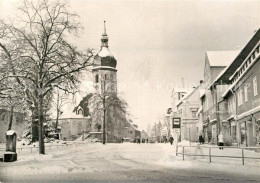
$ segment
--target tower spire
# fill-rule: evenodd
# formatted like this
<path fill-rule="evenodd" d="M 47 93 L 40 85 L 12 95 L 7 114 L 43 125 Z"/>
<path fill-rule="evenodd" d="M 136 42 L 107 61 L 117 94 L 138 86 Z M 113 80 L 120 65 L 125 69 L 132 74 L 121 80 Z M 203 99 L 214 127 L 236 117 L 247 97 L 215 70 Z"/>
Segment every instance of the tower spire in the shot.
<path fill-rule="evenodd" d="M 108 35 L 106 33 L 106 21 L 104 21 L 104 35 Z"/>
<path fill-rule="evenodd" d="M 104 33 L 102 34 L 101 43 L 101 47 L 108 47 L 108 37 L 106 31 L 106 21 L 104 21 Z"/>

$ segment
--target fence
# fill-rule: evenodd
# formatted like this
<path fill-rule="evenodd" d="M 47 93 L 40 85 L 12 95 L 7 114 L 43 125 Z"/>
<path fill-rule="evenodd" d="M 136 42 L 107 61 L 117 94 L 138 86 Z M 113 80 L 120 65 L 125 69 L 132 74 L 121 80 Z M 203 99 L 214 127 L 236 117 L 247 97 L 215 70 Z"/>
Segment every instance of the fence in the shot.
<path fill-rule="evenodd" d="M 182 148 L 182 152 L 180 152 L 178 151 L 179 147 L 177 145 L 176 155 L 182 155 L 183 162 L 185 160 L 185 156 L 202 157 L 207 157 L 209 158 L 209 162 L 212 162 L 212 158 L 226 158 L 241 159 L 243 166 L 245 163 L 245 159 L 247 159 L 260 160 L 260 154 L 256 157 L 249 156 L 245 156 L 245 150 L 260 150 L 260 147 L 240 147 L 224 146 L 220 146 L 224 149 L 234 149 L 238 151 L 234 154 L 236 155 L 230 154 L 232 155 L 222 155 L 214 154 L 212 153 L 212 149 L 217 149 L 221 148 L 218 146 L 179 146 Z M 194 149 L 194 153 L 193 154 L 189 153 L 185 153 L 187 150 L 187 148 L 189 152 L 192 147 Z M 203 149 L 208 149 L 208 153 L 204 154 Z M 240 152 L 240 153 L 238 152 L 239 150 Z M 239 154 L 241 155 L 238 155 Z"/>
<path fill-rule="evenodd" d="M 55 145 L 51 144 L 45 145 L 45 150 L 61 149 L 65 147 L 77 147 L 84 146 L 90 143 L 84 143 L 76 142 L 78 143 L 63 144 L 59 144 Z M 28 152 L 32 153 L 38 151 L 39 147 L 37 146 L 29 146 L 31 147 L 25 146 L 27 147 L 22 147 L 16 148 L 16 152 L 19 154 L 23 152 Z M 3 154 L 5 150 L 5 148 L 0 148 L 0 154 Z"/>

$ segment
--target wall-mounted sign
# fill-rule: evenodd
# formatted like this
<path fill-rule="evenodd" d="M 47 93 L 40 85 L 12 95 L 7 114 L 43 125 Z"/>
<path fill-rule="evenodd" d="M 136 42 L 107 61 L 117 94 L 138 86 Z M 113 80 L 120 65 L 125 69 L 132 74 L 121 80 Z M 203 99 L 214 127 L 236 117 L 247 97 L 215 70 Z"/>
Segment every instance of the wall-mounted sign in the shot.
<path fill-rule="evenodd" d="M 181 118 L 172 118 L 172 128 L 180 128 L 181 122 Z"/>

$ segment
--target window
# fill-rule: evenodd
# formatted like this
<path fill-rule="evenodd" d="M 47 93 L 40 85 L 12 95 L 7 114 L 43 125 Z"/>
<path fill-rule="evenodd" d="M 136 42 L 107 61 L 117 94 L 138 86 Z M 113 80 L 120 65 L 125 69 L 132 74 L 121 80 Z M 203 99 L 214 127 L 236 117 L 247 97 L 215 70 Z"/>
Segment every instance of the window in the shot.
<path fill-rule="evenodd" d="M 245 102 L 248 101 L 248 88 L 247 84 L 245 84 L 244 89 Z"/>
<path fill-rule="evenodd" d="M 237 95 L 238 99 L 238 106 L 242 105 L 243 101 L 242 100 L 242 96 L 243 92 L 241 88 L 238 92 L 238 97 Z"/>
<path fill-rule="evenodd" d="M 83 115 L 83 110 L 81 109 L 79 109 L 78 112 L 79 115 Z"/>
<path fill-rule="evenodd" d="M 192 118 L 196 118 L 196 111 L 192 111 Z"/>
<path fill-rule="evenodd" d="M 228 101 L 228 113 L 231 113 L 232 111 L 232 103 L 231 99 L 229 100 Z"/>
<path fill-rule="evenodd" d="M 257 88 L 257 80 L 256 75 L 253 79 L 253 89 L 254 95 L 255 97 L 258 93 Z"/>
<path fill-rule="evenodd" d="M 108 78 L 108 74 L 105 74 L 105 80 L 109 79 Z"/>
<path fill-rule="evenodd" d="M 255 58 L 255 54 L 253 52 L 252 57 L 254 60 Z"/>
<path fill-rule="evenodd" d="M 16 117 L 16 123 L 19 123 L 19 119 L 20 118 Z"/>
<path fill-rule="evenodd" d="M 98 83 L 99 81 L 99 76 L 97 74 L 95 77 L 95 83 Z"/>
<path fill-rule="evenodd" d="M 1 121 L 5 121 L 5 115 L 4 113 L 1 117 Z"/>

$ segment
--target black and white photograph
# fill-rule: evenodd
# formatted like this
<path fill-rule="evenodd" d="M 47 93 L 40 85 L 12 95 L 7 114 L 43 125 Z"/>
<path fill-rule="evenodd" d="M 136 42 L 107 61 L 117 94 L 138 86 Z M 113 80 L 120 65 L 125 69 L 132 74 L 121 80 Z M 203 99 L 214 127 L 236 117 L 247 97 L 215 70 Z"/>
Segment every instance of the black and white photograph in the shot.
<path fill-rule="evenodd" d="M 0 0 L 0 183 L 233 183 L 256 183 L 260 181 L 260 0 L 28 0 Z"/>

